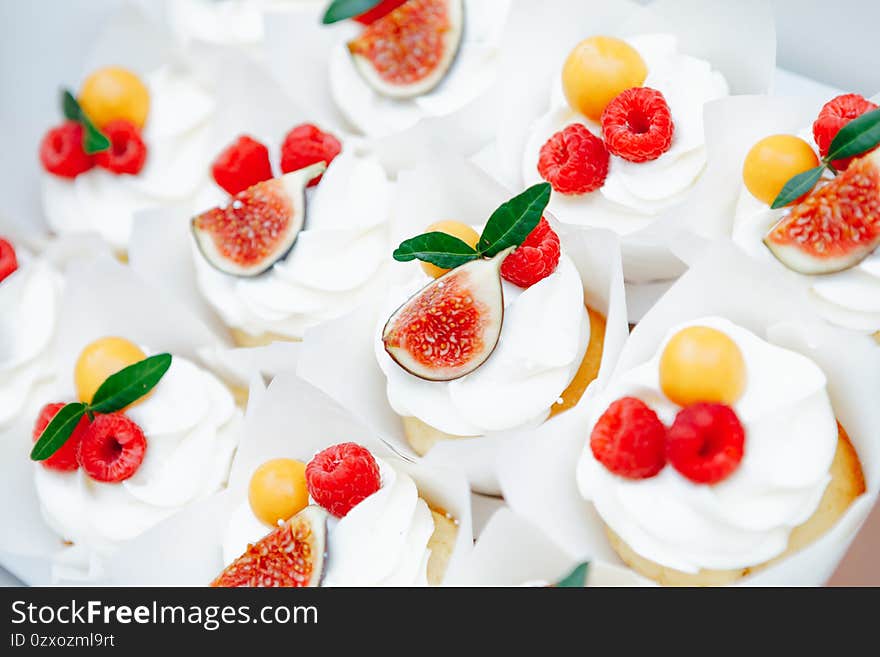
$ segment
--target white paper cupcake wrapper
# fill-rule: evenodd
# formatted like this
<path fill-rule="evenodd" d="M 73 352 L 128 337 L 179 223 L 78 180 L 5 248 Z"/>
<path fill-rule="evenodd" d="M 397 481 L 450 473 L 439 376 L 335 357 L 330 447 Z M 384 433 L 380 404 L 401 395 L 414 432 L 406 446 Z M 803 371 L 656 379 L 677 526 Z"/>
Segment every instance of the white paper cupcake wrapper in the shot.
<path fill-rule="evenodd" d="M 395 464 L 413 477 L 421 494 L 431 503 L 443 507 L 458 521 L 459 531 L 448 570 L 455 570 L 471 549 L 473 540 L 469 489 L 465 480 L 456 473 L 400 460 L 365 426 L 329 397 L 293 374 L 278 375 L 265 391 L 257 380 L 253 385 L 241 443 L 234 459 L 228 487 L 225 491 L 183 511 L 132 541 L 108 565 L 109 581 L 114 584 L 137 585 L 182 585 L 205 586 L 224 569 L 221 551 L 222 537 L 232 511 L 246 497 L 249 480 L 255 468 L 269 459 L 284 457 L 307 461 L 317 452 L 334 444 L 351 441 L 364 445 L 380 457 L 394 460 Z"/>
<path fill-rule="evenodd" d="M 326 392 L 374 429 L 394 450 L 411 458 L 417 458 L 406 440 L 400 418 L 392 411 L 385 394 L 386 380 L 376 360 L 374 346 L 381 304 L 378 300 L 338 320 L 325 323 L 307 332 L 301 353 L 298 372 L 304 378 Z M 483 223 L 500 204 L 512 195 L 473 165 L 457 159 L 438 158 L 433 162 L 423 164 L 413 171 L 400 173 L 392 229 L 393 243 L 418 234 L 430 223 L 450 217 L 475 225 Z M 575 263 L 581 275 L 588 303 L 607 317 L 604 353 L 598 381 L 605 381 L 628 332 L 618 243 L 615 235 L 603 230 L 561 231 L 562 247 Z M 494 472 L 494 464 L 498 449 L 508 438 L 508 432 L 497 432 L 481 438 L 444 441 L 433 448 L 425 457 L 426 462 L 464 471 L 475 490 L 490 494 L 499 492 Z M 392 274 L 405 275 L 419 263 L 394 263 Z M 590 385 L 579 404 L 589 404 L 594 384 Z"/>
<path fill-rule="evenodd" d="M 880 485 L 880 444 L 877 440 L 880 412 L 876 401 L 880 388 L 880 350 L 870 338 L 835 329 L 821 322 L 799 299 L 792 287 L 763 266 L 750 260 L 731 244 L 720 242 L 711 247 L 639 323 L 624 347 L 614 372 L 623 372 L 649 359 L 656 351 L 670 327 L 689 320 L 712 315 L 724 316 L 774 343 L 801 352 L 816 362 L 826 373 L 829 392 L 836 415 L 846 429 L 860 457 L 868 492 L 855 501 L 838 523 L 817 541 L 794 555 L 743 580 L 743 584 L 766 585 L 821 585 L 830 576 L 876 499 Z M 606 539 L 603 524 L 591 505 L 582 499 L 575 484 L 575 466 L 587 441 L 587 418 L 578 409 L 561 417 L 559 423 L 544 425 L 530 435 L 520 435 L 499 460 L 499 477 L 508 504 L 553 538 L 568 554 L 620 563 Z"/>

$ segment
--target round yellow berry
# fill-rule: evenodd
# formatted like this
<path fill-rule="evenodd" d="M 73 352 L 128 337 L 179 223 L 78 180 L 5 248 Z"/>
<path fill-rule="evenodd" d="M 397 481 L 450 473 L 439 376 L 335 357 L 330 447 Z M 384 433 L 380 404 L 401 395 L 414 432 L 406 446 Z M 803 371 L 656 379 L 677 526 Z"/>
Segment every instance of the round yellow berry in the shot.
<path fill-rule="evenodd" d="M 562 75 L 563 89 L 568 102 L 572 109 L 595 121 L 599 120 L 604 109 L 611 101 L 624 90 L 643 85 L 648 73 L 645 62 L 636 50 L 623 40 L 605 36 L 593 36 L 579 43 L 568 56 L 564 64 Z"/>
<path fill-rule="evenodd" d="M 95 393 L 107 378 L 128 366 L 145 359 L 146 355 L 139 347 L 130 341 L 119 337 L 105 337 L 92 342 L 84 348 L 76 362 L 74 370 L 74 380 L 78 398 L 82 403 L 90 403 Z M 145 396 L 134 403 L 139 403 Z"/>
<path fill-rule="evenodd" d="M 742 173 L 744 183 L 751 194 L 768 205 L 772 205 L 787 181 L 796 175 L 818 166 L 819 159 L 809 144 L 804 140 L 792 135 L 779 134 L 766 137 L 757 142 L 749 151 L 744 161 Z"/>
<path fill-rule="evenodd" d="M 462 222 L 451 220 L 445 220 L 429 225 L 424 232 L 442 232 L 451 235 L 460 239 L 469 245 L 475 248 L 479 240 L 479 234 L 470 226 Z M 422 268 L 427 275 L 436 279 L 449 271 L 427 262 L 420 262 Z"/>
<path fill-rule="evenodd" d="M 149 111 L 150 101 L 149 93 L 146 87 L 136 74 L 127 69 L 119 67 L 105 67 L 97 70 L 87 77 L 80 90 L 78 100 L 82 109 L 92 122 L 99 128 L 116 119 L 126 119 L 139 128 L 143 128 Z"/>
<path fill-rule="evenodd" d="M 697 402 L 713 402 L 731 405 L 739 399 L 743 392 L 746 382 L 746 367 L 741 351 L 731 338 L 719 330 L 702 326 L 693 326 L 681 330 L 670 339 L 661 355 L 659 371 L 661 389 L 668 399 L 681 406 Z"/>
<path fill-rule="evenodd" d="M 286 521 L 308 505 L 309 499 L 305 473 L 306 464 L 296 460 L 285 458 L 279 458 L 265 462 L 256 469 L 251 478 L 249 485 L 248 498 L 252 511 L 259 520 L 268 526 L 275 527 L 279 521 Z"/>

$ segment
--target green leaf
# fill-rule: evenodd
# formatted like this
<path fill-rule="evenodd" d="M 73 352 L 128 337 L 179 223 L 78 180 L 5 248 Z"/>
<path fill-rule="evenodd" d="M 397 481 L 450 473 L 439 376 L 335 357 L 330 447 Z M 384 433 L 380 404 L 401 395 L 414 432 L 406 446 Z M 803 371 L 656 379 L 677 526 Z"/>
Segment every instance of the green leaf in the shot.
<path fill-rule="evenodd" d="M 76 99 L 70 91 L 66 89 L 62 91 L 62 110 L 64 115 L 67 119 L 76 121 L 82 124 L 84 128 L 83 148 L 87 154 L 92 154 L 109 149 L 112 144 L 107 137 L 97 129 L 84 112 Z"/>
<path fill-rule="evenodd" d="M 852 120 L 841 128 L 831 143 L 825 160 L 830 161 L 859 155 L 872 149 L 880 143 L 880 109 L 875 109 Z"/>
<path fill-rule="evenodd" d="M 144 396 L 160 381 L 171 365 L 172 358 L 170 354 L 164 353 L 149 357 L 131 365 L 108 377 L 95 393 L 88 410 L 95 413 L 110 413 L 118 411 Z"/>
<path fill-rule="evenodd" d="M 770 207 L 776 209 L 784 207 L 796 200 L 808 192 L 814 187 L 821 177 L 825 168 L 824 164 L 792 177 L 784 186 Z"/>
<path fill-rule="evenodd" d="M 78 402 L 64 405 L 47 426 L 33 447 L 29 457 L 33 460 L 40 461 L 48 459 L 69 439 L 80 420 L 86 412 L 86 405 Z"/>
<path fill-rule="evenodd" d="M 544 210 L 549 202 L 552 186 L 547 182 L 535 185 L 501 205 L 490 217 L 478 242 L 477 249 L 482 256 L 491 257 L 512 246 L 519 246 L 539 223 Z"/>
<path fill-rule="evenodd" d="M 453 268 L 480 257 L 477 251 L 459 238 L 442 232 L 429 232 L 406 240 L 400 244 L 393 254 L 394 259 L 404 262 L 416 259 L 431 263 L 445 269 Z"/>
<path fill-rule="evenodd" d="M 556 583 L 555 586 L 560 588 L 565 587 L 574 587 L 581 588 L 585 586 L 589 567 L 589 562 L 583 562 L 574 568 L 571 572 Z"/>
<path fill-rule="evenodd" d="M 82 114 L 82 112 L 78 102 L 70 91 L 66 89 L 62 89 L 62 110 L 65 117 L 70 120 L 79 121 Z"/>
<path fill-rule="evenodd" d="M 323 24 L 330 24 L 356 16 L 370 10 L 379 5 L 382 0 L 333 0 L 324 15 L 322 20 Z"/>

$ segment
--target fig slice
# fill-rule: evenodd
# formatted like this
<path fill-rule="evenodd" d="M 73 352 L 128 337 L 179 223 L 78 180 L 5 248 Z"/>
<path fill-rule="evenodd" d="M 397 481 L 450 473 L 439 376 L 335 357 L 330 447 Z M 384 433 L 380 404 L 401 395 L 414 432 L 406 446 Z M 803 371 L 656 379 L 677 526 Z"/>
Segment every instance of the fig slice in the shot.
<path fill-rule="evenodd" d="M 231 564 L 211 583 L 211 587 L 318 587 L 324 577 L 327 543 L 327 511 L 316 505 L 310 505 L 255 543 L 248 546 L 247 550 Z"/>
<path fill-rule="evenodd" d="M 439 85 L 449 71 L 460 48 L 464 26 L 464 11 L 463 0 L 410 0 L 367 26 L 359 36 L 347 44 L 356 69 L 371 88 L 383 96 L 399 99 L 407 99 L 426 94 Z"/>
<path fill-rule="evenodd" d="M 306 207 L 305 189 L 309 182 L 327 169 L 325 163 L 320 162 L 286 174 L 281 177 L 260 182 L 234 196 L 225 206 L 216 207 L 193 218 L 191 225 L 197 246 L 207 261 L 219 271 L 238 277 L 252 277 L 259 276 L 288 254 L 304 224 Z"/>
<path fill-rule="evenodd" d="M 501 263 L 512 249 L 508 249 L 489 259 L 478 259 L 457 267 L 429 283 L 392 314 L 383 329 L 383 341 L 385 349 L 392 359 L 404 369 L 417 377 L 432 381 L 448 381 L 462 377 L 476 369 L 488 359 L 497 345 L 503 323 L 504 301 L 500 273 Z"/>
<path fill-rule="evenodd" d="M 820 183 L 767 233 L 763 241 L 777 259 L 790 269 L 801 274 L 830 274 L 848 269 L 858 264 L 880 246 L 880 150 L 876 150 L 850 164 L 847 169 L 829 181 Z"/>

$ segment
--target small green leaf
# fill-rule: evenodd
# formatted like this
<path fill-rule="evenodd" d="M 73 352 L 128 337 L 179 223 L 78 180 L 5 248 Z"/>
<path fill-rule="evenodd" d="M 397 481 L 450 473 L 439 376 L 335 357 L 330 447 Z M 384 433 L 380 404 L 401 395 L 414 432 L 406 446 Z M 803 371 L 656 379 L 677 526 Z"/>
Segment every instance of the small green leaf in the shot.
<path fill-rule="evenodd" d="M 66 89 L 62 91 L 62 111 L 67 119 L 76 121 L 82 124 L 84 128 L 83 149 L 88 154 L 92 154 L 106 150 L 112 145 L 107 137 L 99 131 L 83 111 L 77 100 L 70 91 Z"/>
<path fill-rule="evenodd" d="M 171 365 L 172 358 L 170 354 L 164 353 L 152 356 L 131 365 L 108 377 L 95 393 L 88 411 L 96 413 L 110 413 L 118 411 L 144 396 L 160 381 Z"/>
<path fill-rule="evenodd" d="M 799 174 L 793 177 L 787 182 L 771 205 L 771 209 L 778 209 L 788 205 L 808 192 L 814 187 L 821 177 L 825 168 L 824 164 Z"/>
<path fill-rule="evenodd" d="M 459 238 L 442 232 L 429 232 L 406 240 L 400 244 L 393 254 L 394 259 L 403 262 L 410 261 L 416 259 L 431 263 L 445 269 L 453 268 L 480 257 L 477 251 Z"/>
<path fill-rule="evenodd" d="M 482 256 L 491 257 L 512 246 L 519 246 L 539 223 L 544 210 L 549 202 L 552 186 L 547 182 L 535 185 L 501 205 L 490 217 L 478 242 L 477 249 Z"/>
<path fill-rule="evenodd" d="M 829 161 L 846 158 L 864 153 L 872 149 L 880 143 L 880 109 L 875 109 L 854 119 L 842 127 L 832 141 L 825 160 Z"/>
<path fill-rule="evenodd" d="M 323 24 L 330 24 L 356 16 L 370 10 L 379 5 L 382 0 L 333 0 L 324 15 L 322 20 Z"/>
<path fill-rule="evenodd" d="M 69 439 L 80 420 L 86 412 L 86 405 L 78 402 L 65 405 L 54 417 L 44 430 L 32 449 L 30 456 L 31 460 L 40 461 L 48 459 Z"/>
<path fill-rule="evenodd" d="M 65 117 L 70 120 L 79 121 L 82 114 L 82 112 L 78 102 L 70 91 L 66 89 L 62 89 L 62 110 Z"/>
<path fill-rule="evenodd" d="M 574 568 L 571 572 L 556 583 L 555 586 L 559 588 L 566 587 L 574 587 L 581 588 L 585 586 L 589 567 L 589 562 L 583 562 Z"/>

